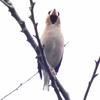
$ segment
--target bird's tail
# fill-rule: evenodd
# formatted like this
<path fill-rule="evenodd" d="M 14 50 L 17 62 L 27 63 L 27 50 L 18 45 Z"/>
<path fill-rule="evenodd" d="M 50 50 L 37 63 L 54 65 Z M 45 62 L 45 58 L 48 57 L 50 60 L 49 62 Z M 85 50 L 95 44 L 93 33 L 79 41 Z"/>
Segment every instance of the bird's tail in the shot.
<path fill-rule="evenodd" d="M 43 90 L 49 91 L 49 84 L 50 78 L 48 74 L 45 70 L 43 70 L 44 80 Z"/>
<path fill-rule="evenodd" d="M 43 90 L 48 91 L 49 91 L 49 87 L 47 83 L 47 86 L 46 83 L 43 87 Z"/>

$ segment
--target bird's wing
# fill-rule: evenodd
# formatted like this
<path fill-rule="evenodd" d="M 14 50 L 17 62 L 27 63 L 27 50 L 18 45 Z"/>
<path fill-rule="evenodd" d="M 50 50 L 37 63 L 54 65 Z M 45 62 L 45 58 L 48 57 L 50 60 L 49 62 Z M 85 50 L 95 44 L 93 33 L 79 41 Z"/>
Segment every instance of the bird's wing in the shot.
<path fill-rule="evenodd" d="M 63 55 L 62 55 L 61 59 L 57 66 L 55 68 L 56 74 L 58 72 L 62 61 Z"/>
<path fill-rule="evenodd" d="M 42 78 L 42 68 L 39 62 L 38 63 L 38 70 L 40 77 L 41 80 Z"/>

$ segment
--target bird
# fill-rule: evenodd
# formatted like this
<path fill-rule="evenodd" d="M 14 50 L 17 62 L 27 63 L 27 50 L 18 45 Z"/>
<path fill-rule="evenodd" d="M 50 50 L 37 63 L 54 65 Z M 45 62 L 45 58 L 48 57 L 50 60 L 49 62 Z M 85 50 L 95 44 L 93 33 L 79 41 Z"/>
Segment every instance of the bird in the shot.
<path fill-rule="evenodd" d="M 45 23 L 46 25 L 40 40 L 42 45 L 44 45 L 44 49 L 43 47 L 45 54 L 46 58 L 51 67 L 55 70 L 56 74 L 57 73 L 61 64 L 63 56 L 64 48 L 64 39 L 61 28 L 60 14 L 59 13 L 56 9 L 52 9 L 54 10 L 50 10 L 48 13 Z M 44 69 L 43 68 L 43 73 L 44 81 L 43 90 L 49 91 L 49 86 L 50 78 L 46 70 Z"/>

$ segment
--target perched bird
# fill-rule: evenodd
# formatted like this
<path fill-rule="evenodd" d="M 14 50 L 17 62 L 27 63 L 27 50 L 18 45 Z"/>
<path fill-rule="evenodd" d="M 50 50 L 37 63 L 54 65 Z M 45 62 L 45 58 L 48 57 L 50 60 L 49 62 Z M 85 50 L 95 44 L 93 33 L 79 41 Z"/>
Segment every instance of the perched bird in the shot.
<path fill-rule="evenodd" d="M 54 67 L 55 72 L 58 72 L 62 59 L 63 55 L 64 47 L 64 40 L 61 29 L 60 24 L 61 24 L 60 19 L 59 11 L 58 13 L 56 10 L 56 9 L 53 10 L 48 12 L 48 14 L 46 20 L 46 26 L 42 35 L 41 40 L 42 45 L 44 45 L 44 50 L 46 57 L 46 58 L 48 62 L 51 66 L 53 69 Z M 44 83 L 43 90 L 47 90 L 48 92 L 49 88 L 49 84 L 50 78 L 47 72 L 45 72 L 47 71 L 43 69 Z"/>

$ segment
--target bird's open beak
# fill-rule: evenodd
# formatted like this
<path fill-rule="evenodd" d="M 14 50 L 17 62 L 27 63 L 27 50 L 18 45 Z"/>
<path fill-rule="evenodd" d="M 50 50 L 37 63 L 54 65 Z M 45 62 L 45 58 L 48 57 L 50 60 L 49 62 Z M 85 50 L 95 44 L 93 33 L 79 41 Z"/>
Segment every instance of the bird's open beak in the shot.
<path fill-rule="evenodd" d="M 51 14 L 52 15 L 56 15 L 57 17 L 57 13 L 56 9 L 54 9 Z"/>

